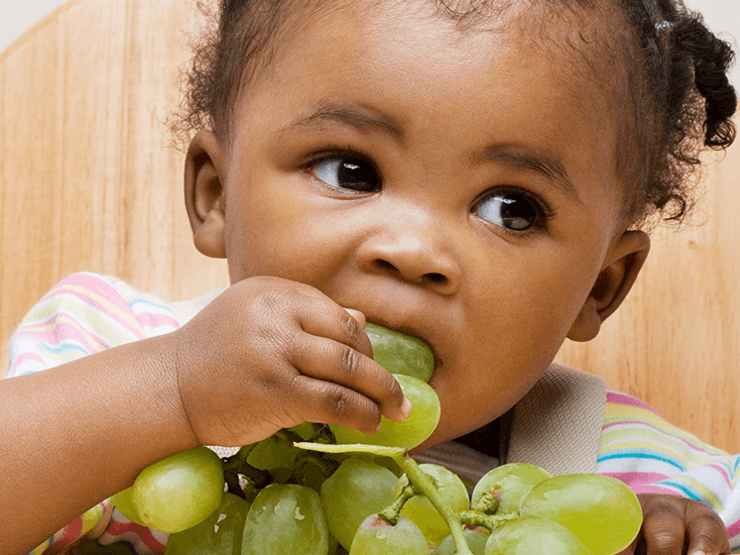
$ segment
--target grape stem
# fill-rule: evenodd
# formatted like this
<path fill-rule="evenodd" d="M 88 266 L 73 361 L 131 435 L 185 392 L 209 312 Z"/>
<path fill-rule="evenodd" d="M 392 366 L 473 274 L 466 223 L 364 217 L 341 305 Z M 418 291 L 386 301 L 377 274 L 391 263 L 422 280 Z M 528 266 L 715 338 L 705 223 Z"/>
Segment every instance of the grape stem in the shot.
<path fill-rule="evenodd" d="M 476 510 L 488 515 L 493 515 L 498 509 L 500 505 L 500 501 L 494 494 L 490 493 L 486 493 L 480 497 L 474 508 Z"/>
<path fill-rule="evenodd" d="M 390 525 L 395 526 L 397 523 L 402 509 L 405 503 L 414 496 L 418 494 L 413 485 L 409 484 L 400 491 L 399 495 L 394 498 L 393 503 L 381 511 L 378 516 Z"/>
<path fill-rule="evenodd" d="M 469 526 L 482 527 L 492 531 L 506 522 L 517 518 L 519 514 L 515 512 L 501 515 L 494 515 L 486 514 L 475 509 L 472 510 L 464 511 L 460 514 L 460 519 L 461 523 Z"/>
<path fill-rule="evenodd" d="M 443 517 L 447 523 L 451 531 L 458 555 L 473 555 L 469 548 L 462 532 L 462 522 L 461 517 L 450 508 L 448 504 L 443 501 L 431 478 L 426 474 L 422 470 L 413 458 L 409 457 L 404 454 L 391 456 L 408 478 L 410 482 L 417 491 L 426 496 L 437 510 Z"/>

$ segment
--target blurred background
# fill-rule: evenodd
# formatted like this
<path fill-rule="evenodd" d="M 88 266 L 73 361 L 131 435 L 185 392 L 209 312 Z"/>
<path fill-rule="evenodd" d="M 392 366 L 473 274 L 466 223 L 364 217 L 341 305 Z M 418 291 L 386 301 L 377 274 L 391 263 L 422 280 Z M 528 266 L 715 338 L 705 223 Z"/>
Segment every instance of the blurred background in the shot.
<path fill-rule="evenodd" d="M 66 2 L 66 0 L 0 0 L 0 53 L 4 50 L 32 26 L 54 10 Z M 706 22 L 714 32 L 722 33 L 725 40 L 729 40 L 736 48 L 740 39 L 740 0 L 684 0 L 688 8 L 697 10 L 704 14 Z M 732 72 L 732 80 L 735 87 L 740 88 L 740 69 L 737 62 Z"/>

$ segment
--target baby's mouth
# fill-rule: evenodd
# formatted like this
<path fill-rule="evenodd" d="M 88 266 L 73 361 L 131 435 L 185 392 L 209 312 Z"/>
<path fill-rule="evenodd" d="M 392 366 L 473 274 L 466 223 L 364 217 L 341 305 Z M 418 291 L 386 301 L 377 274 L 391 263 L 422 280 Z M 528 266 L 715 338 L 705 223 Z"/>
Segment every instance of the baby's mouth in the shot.
<path fill-rule="evenodd" d="M 373 357 L 375 361 L 392 373 L 409 375 L 421 379 L 427 383 L 430 379 L 440 362 L 428 342 L 420 338 L 418 333 L 408 328 L 393 329 L 371 322 L 367 322 L 366 331 L 373 347 Z"/>

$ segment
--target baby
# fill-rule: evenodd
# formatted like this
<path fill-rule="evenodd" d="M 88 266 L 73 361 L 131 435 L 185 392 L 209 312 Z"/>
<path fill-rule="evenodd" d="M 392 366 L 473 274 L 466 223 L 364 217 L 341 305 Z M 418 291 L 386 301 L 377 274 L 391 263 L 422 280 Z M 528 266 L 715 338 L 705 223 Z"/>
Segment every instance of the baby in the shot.
<path fill-rule="evenodd" d="M 590 340 L 624 299 L 649 252 L 648 223 L 655 214 L 681 220 L 691 197 L 686 181 L 701 146 L 724 147 L 732 143 L 735 94 L 724 75 L 733 53 L 674 0 L 312 1 L 224 0 L 218 30 L 200 47 L 189 83 L 184 125 L 193 132 L 185 164 L 185 199 L 197 249 L 207 256 L 228 258 L 231 286 L 191 317 L 180 318 L 160 301 L 111 278 L 82 274 L 63 281 L 30 313 L 11 341 L 10 379 L 0 381 L 2 498 L 14 503 L 0 521 L 3 553 L 53 552 L 87 537 L 104 544 L 126 540 L 136 553 L 163 552 L 167 537 L 129 522 L 103 500 L 129 486 L 144 467 L 171 454 L 200 445 L 240 446 L 259 441 L 280 429 L 308 421 L 338 424 L 373 434 L 383 416 L 402 421 L 412 408 L 394 379 L 374 361 L 363 323 L 369 321 L 422 338 L 435 352 L 434 387 L 443 406 L 439 426 L 417 452 L 457 439 L 490 457 L 507 459 L 499 449 L 502 419 L 543 379 L 564 339 Z M 624 553 L 716 555 L 731 552 L 724 523 L 708 505 L 685 497 L 641 494 L 645 521 L 640 537 Z M 740 518 L 740 507 L 724 519 L 729 524 Z"/>

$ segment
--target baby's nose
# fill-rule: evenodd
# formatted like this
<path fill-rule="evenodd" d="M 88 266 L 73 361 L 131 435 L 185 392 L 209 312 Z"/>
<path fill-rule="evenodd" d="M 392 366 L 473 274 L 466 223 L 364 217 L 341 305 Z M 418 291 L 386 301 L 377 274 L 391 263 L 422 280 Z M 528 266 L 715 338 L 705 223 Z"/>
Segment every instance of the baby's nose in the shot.
<path fill-rule="evenodd" d="M 461 278 L 460 268 L 452 253 L 444 246 L 444 240 L 439 236 L 445 231 L 440 229 L 405 229 L 402 224 L 394 229 L 367 239 L 358 250 L 358 261 L 362 269 L 366 271 L 391 275 L 408 282 L 415 283 L 428 287 L 442 294 L 451 295 L 459 289 Z"/>

